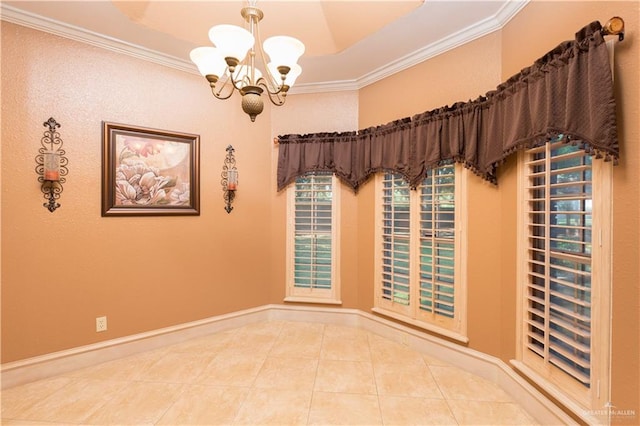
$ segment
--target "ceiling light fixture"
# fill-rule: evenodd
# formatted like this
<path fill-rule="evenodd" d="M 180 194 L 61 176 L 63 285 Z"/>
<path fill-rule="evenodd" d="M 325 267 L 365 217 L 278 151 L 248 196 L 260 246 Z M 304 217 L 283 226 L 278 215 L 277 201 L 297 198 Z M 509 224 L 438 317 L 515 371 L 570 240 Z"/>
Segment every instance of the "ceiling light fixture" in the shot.
<path fill-rule="evenodd" d="M 242 110 L 250 116 L 252 123 L 263 110 L 264 104 L 261 96 L 265 89 L 271 102 L 277 106 L 284 105 L 288 91 L 302 71 L 297 61 L 304 52 L 305 46 L 300 40 L 287 36 L 274 36 L 267 39 L 261 44 L 258 24 L 265 14 L 256 6 L 256 0 L 251 0 L 248 7 L 241 8 L 241 15 L 248 24 L 250 30 L 234 25 L 215 25 L 209 31 L 209 38 L 215 47 L 197 47 L 190 52 L 190 58 L 197 66 L 200 72 L 209 82 L 213 95 L 219 99 L 227 99 L 237 90 L 242 97 Z M 256 55 L 258 55 L 262 65 L 262 71 L 256 67 Z M 265 60 L 265 52 L 269 55 L 270 63 Z"/>

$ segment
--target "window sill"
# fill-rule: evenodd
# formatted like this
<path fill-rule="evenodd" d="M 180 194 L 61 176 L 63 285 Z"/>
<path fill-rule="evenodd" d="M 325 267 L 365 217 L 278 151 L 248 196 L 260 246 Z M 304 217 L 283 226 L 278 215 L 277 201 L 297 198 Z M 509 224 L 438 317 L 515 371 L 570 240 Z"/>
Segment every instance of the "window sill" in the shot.
<path fill-rule="evenodd" d="M 389 317 L 394 319 L 434 333 L 459 342 L 466 344 L 470 341 L 468 337 L 457 332 L 424 322 L 412 319 L 402 315 L 380 308 L 372 307 L 372 312 Z"/>
<path fill-rule="evenodd" d="M 338 305 L 342 305 L 342 301 L 340 300 L 320 298 L 309 297 L 299 296 L 288 296 L 284 298 L 284 302 L 299 303 L 310 303 L 319 304 Z"/>
<path fill-rule="evenodd" d="M 587 424 L 606 424 L 607 420 L 606 416 L 597 416 L 602 412 L 610 409 L 605 405 L 594 410 L 589 410 L 585 407 L 570 397 L 555 385 L 550 382 L 545 378 L 519 360 L 511 360 L 509 361 L 513 368 L 549 395 L 572 413 L 578 417 Z"/>

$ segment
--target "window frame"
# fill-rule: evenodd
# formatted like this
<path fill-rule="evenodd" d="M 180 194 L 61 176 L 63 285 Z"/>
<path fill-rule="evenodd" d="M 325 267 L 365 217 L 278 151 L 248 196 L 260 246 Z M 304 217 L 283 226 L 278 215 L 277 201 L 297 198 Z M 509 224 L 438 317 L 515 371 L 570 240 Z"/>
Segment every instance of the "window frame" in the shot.
<path fill-rule="evenodd" d="M 384 261 L 382 252 L 383 242 L 384 212 L 383 197 L 385 173 L 377 174 L 375 180 L 375 284 L 373 312 L 395 319 L 463 343 L 468 343 L 467 330 L 467 260 L 466 245 L 467 233 L 466 229 L 467 217 L 467 183 L 469 171 L 460 164 L 454 163 L 455 182 L 454 193 L 455 210 L 454 215 L 455 226 L 454 233 L 454 318 L 448 318 L 438 315 L 425 313 L 420 310 L 420 242 L 421 238 L 420 219 L 420 209 L 421 185 L 415 190 L 409 190 L 410 198 L 410 229 L 409 234 L 410 254 L 409 305 L 400 306 L 383 298 L 383 276 Z M 411 303 L 412 299 L 419 303 Z"/>
<path fill-rule="evenodd" d="M 296 286 L 295 279 L 295 228 L 296 212 L 295 195 L 299 178 L 287 188 L 287 222 L 286 231 L 287 235 L 286 244 L 286 291 L 285 302 L 292 302 L 326 304 L 342 304 L 340 293 L 340 228 L 339 224 L 340 212 L 340 185 L 336 176 L 327 172 L 326 176 L 331 176 L 331 190 L 332 194 L 331 215 L 331 289 L 305 288 Z M 304 178 L 311 176 L 323 176 L 325 173 L 309 173 L 299 177 Z"/>
<path fill-rule="evenodd" d="M 584 386 L 569 374 L 527 349 L 528 320 L 529 254 L 530 245 L 528 194 L 527 158 L 531 150 L 518 152 L 518 185 L 517 300 L 517 313 L 516 366 L 530 379 L 577 413 L 594 413 L 595 417 L 608 421 L 603 413 L 610 407 L 611 292 L 612 270 L 612 163 L 593 158 L 591 162 L 591 251 L 590 350 L 590 387 Z M 545 241 L 551 238 L 547 235 Z"/>

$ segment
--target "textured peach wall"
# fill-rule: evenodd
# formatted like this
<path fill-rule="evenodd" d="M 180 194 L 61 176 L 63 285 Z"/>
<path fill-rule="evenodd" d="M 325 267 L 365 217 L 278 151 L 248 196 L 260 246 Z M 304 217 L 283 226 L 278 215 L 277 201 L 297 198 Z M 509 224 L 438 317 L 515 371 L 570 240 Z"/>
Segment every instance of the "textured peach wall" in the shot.
<path fill-rule="evenodd" d="M 241 110 L 238 95 L 225 102 L 213 99 L 203 78 L 4 22 L 2 34 L 2 363 L 272 303 L 281 303 L 284 296 L 286 203 L 283 194 L 275 192 L 275 161 L 278 151 L 271 141 L 276 134 L 357 128 L 357 96 L 356 92 L 291 96 L 284 108 L 267 107 L 253 124 Z M 201 215 L 197 217 L 101 217 L 101 120 L 200 134 L 201 138 Z M 44 123 L 51 115 L 62 124 L 60 131 L 69 161 L 69 173 L 58 209 L 54 214 L 45 209 L 34 169 Z M 219 177 L 228 145 L 234 145 L 240 178 L 233 213 L 225 213 Z M 342 199 L 347 213 L 343 216 L 345 260 L 354 259 L 355 216 L 348 214 L 356 199 L 348 192 Z M 108 332 L 95 333 L 95 316 L 108 315 Z M 344 287 L 346 301 L 354 306 L 357 295 L 346 283 Z M 345 267 L 342 279 L 355 282 L 356 268 Z"/>
<path fill-rule="evenodd" d="M 224 102 L 213 99 L 204 78 L 4 22 L 2 31 L 2 363 L 262 305 L 268 302 L 268 286 L 264 282 L 272 267 L 269 256 L 271 186 L 270 144 L 270 107 L 253 124 L 241 110 L 238 96 Z M 201 215 L 197 217 L 101 217 L 101 120 L 200 134 L 201 138 Z M 63 126 L 59 128 L 69 162 L 69 173 L 60 202 L 62 206 L 52 214 L 44 208 L 35 170 L 35 158 L 44 129 L 42 123 L 52 116 Z M 235 147 L 240 179 L 238 195 L 231 214 L 225 213 L 219 177 L 229 143 Z M 108 315 L 108 332 L 95 333 L 95 317 Z"/>

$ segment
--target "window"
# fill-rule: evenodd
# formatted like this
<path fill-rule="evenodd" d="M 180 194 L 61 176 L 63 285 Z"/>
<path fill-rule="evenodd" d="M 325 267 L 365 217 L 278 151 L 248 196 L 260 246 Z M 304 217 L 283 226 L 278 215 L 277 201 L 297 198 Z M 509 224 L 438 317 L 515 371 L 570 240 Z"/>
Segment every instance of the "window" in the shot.
<path fill-rule="evenodd" d="M 466 342 L 465 308 L 464 265 L 460 241 L 463 227 L 463 213 L 462 195 L 467 172 L 458 165 L 450 164 L 431 170 L 416 191 L 410 189 L 408 183 L 399 175 L 389 173 L 379 176 L 377 181 L 379 198 L 377 205 L 377 254 L 376 267 L 378 279 L 376 284 L 375 311 L 448 336 Z"/>
<path fill-rule="evenodd" d="M 608 369 L 610 258 L 610 210 L 611 165 L 600 160 L 595 161 L 579 147 L 553 140 L 546 145 L 526 151 L 521 159 L 521 206 L 525 207 L 521 215 L 520 266 L 521 293 L 519 355 L 523 363 L 574 401 L 589 409 L 603 409 L 607 400 Z"/>
<path fill-rule="evenodd" d="M 338 260 L 338 229 L 337 220 L 339 208 L 337 185 L 337 179 L 329 173 L 316 173 L 299 177 L 288 190 L 289 221 L 287 226 L 288 238 L 287 293 L 285 301 L 323 303 L 341 303 L 339 299 Z"/>

